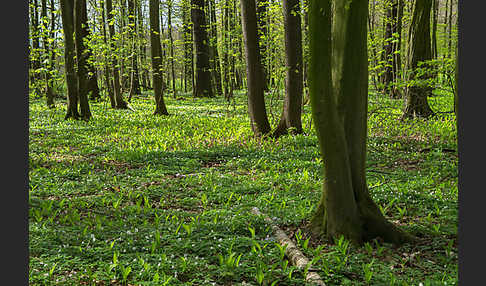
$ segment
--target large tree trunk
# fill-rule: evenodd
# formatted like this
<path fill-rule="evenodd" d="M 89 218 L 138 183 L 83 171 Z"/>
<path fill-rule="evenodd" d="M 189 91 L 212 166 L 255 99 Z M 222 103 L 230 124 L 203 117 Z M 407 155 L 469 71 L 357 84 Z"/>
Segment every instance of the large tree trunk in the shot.
<path fill-rule="evenodd" d="M 213 93 L 211 85 L 211 76 L 209 60 L 209 47 L 206 19 L 204 8 L 205 0 L 191 0 L 192 5 L 191 14 L 193 26 L 193 36 L 195 51 L 195 85 L 193 88 L 193 97 L 213 97 Z"/>
<path fill-rule="evenodd" d="M 64 46 L 65 66 L 65 70 L 68 104 L 65 119 L 71 118 L 75 119 L 79 119 L 78 104 L 78 96 L 77 81 L 75 69 L 75 46 L 73 37 L 74 31 L 74 21 L 73 17 L 74 5 L 74 0 L 60 0 L 61 11 L 64 36 Z"/>
<path fill-rule="evenodd" d="M 149 5 L 150 31 L 151 50 L 153 83 L 154 94 L 156 107 L 154 114 L 159 115 L 169 115 L 165 105 L 163 97 L 163 89 L 162 66 L 162 51 L 160 39 L 159 4 L 159 0 L 150 0 Z"/>
<path fill-rule="evenodd" d="M 380 236 L 386 241 L 398 244 L 413 240 L 410 235 L 402 231 L 386 220 L 370 196 L 367 187 L 365 173 L 367 122 L 367 103 L 368 81 L 366 27 L 366 19 L 368 10 L 367 1 L 352 1 L 347 8 L 345 1 L 336 1 L 331 45 L 331 6 L 329 0 L 310 0 L 309 15 L 310 54 L 309 83 L 312 111 L 323 161 L 323 193 L 311 223 L 313 235 L 335 238 L 341 235 L 357 244 Z"/>
<path fill-rule="evenodd" d="M 113 16 L 112 11 L 112 0 L 106 0 L 106 8 L 107 18 L 109 30 L 109 38 L 110 46 L 112 50 L 110 55 L 111 59 L 111 68 L 113 76 L 113 83 L 114 95 L 116 104 L 115 108 L 120 109 L 126 109 L 128 108 L 127 104 L 124 100 L 121 93 L 120 76 L 118 65 L 118 61 L 116 57 L 113 53 L 115 49 L 115 45 L 114 40 L 115 32 Z"/>
<path fill-rule="evenodd" d="M 301 113 L 302 103 L 303 80 L 302 57 L 302 38 L 299 0 L 284 0 L 283 3 L 285 38 L 285 58 L 286 68 L 285 89 L 286 93 L 284 101 L 282 116 L 278 125 L 273 134 L 274 138 L 282 135 L 287 134 L 289 129 L 295 134 L 302 133 Z"/>
<path fill-rule="evenodd" d="M 263 76 L 257 33 L 257 25 L 255 0 L 241 0 L 241 17 L 246 59 L 246 69 L 248 92 L 248 110 L 250 115 L 252 130 L 256 136 L 262 136 L 270 132 L 271 129 L 269 124 L 265 106 L 263 83 Z"/>
<path fill-rule="evenodd" d="M 88 24 L 83 21 L 83 15 L 86 8 L 86 0 L 74 0 L 75 5 L 74 14 L 75 41 L 75 45 L 77 62 L 77 73 L 78 95 L 80 107 L 80 115 L 82 119 L 87 121 L 91 118 L 91 114 L 89 106 L 88 97 L 88 81 L 87 58 L 86 48 L 83 40 L 85 32 L 84 33 L 83 28 Z"/>
<path fill-rule="evenodd" d="M 418 73 L 419 64 L 427 61 L 432 60 L 430 32 L 430 16 L 432 0 L 416 0 L 409 32 L 408 63 L 409 80 L 412 84 L 408 86 L 407 91 L 406 105 L 403 118 L 425 117 L 426 118 L 434 114 L 428 103 L 427 97 L 432 94 L 432 90 L 430 86 L 423 82 L 431 76 L 430 72 L 422 73 Z M 422 65 L 421 68 L 427 67 L 426 65 Z"/>
<path fill-rule="evenodd" d="M 52 55 L 52 51 L 51 46 L 48 41 L 48 36 L 50 32 L 47 26 L 49 22 L 47 14 L 47 0 L 42 0 L 41 18 L 43 31 L 42 35 L 44 51 L 44 55 L 45 69 L 44 76 L 45 74 L 46 88 L 46 102 L 48 107 L 53 108 L 54 106 L 54 94 L 52 88 L 52 79 L 51 74 L 52 66 L 53 62 L 51 61 Z"/>

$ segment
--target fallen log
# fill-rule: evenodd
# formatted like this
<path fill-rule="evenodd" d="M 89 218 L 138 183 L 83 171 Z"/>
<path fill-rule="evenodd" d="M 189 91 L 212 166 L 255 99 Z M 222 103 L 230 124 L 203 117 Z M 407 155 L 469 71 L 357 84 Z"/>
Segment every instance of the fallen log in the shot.
<path fill-rule="evenodd" d="M 307 267 L 310 262 L 305 256 L 285 233 L 285 232 L 278 227 L 268 216 L 260 212 L 258 208 L 254 207 L 251 212 L 256 215 L 262 216 L 266 222 L 270 224 L 275 236 L 278 241 L 282 246 L 286 246 L 285 250 L 285 254 L 289 259 L 291 263 L 299 269 L 303 270 Z M 322 280 L 318 273 L 313 269 L 309 268 L 305 278 L 307 282 L 317 284 L 315 285 L 325 286 L 325 284 Z"/>

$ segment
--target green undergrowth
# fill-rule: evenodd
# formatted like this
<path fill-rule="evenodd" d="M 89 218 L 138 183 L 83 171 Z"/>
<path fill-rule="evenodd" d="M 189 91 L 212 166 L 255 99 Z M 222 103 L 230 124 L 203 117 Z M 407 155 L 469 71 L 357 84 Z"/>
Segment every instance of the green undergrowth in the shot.
<path fill-rule="evenodd" d="M 308 237 L 306 227 L 321 193 L 321 162 L 308 104 L 304 107 L 303 122 L 305 134 L 264 140 L 254 138 L 250 127 L 244 93 L 239 92 L 234 103 L 229 104 L 221 98 L 209 99 L 165 99 L 170 116 L 162 117 L 152 115 L 154 108 L 151 93 L 135 97 L 131 104 L 134 110 L 112 110 L 107 102 L 90 103 L 93 119 L 88 122 L 64 120 L 65 104 L 58 101 L 56 109 L 48 109 L 43 100 L 30 98 L 29 107 L 29 280 L 32 285 L 305 285 L 305 270 L 297 270 L 287 261 L 282 248 L 274 239 L 270 228 L 262 219 L 250 213 L 251 207 L 257 207 L 272 218 L 294 241 L 312 262 L 312 266 L 328 285 L 457 285 L 457 142 L 451 94 L 438 94 L 430 99 L 431 107 L 438 113 L 434 118 L 399 121 L 404 102 L 370 93 L 367 177 L 372 196 L 390 220 L 421 239 L 418 244 L 395 247 L 377 240 L 359 247 L 342 239 L 332 242 Z M 274 127 L 281 112 L 281 100 L 268 97 L 270 120 Z"/>

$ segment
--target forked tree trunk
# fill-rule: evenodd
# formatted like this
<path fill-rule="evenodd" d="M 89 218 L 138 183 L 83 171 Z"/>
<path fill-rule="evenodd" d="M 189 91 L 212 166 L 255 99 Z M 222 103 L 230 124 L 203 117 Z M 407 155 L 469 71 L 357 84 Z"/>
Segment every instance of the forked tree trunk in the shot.
<path fill-rule="evenodd" d="M 86 0 L 74 0 L 75 5 L 74 14 L 75 41 L 75 45 L 77 62 L 77 75 L 78 95 L 80 107 L 80 115 L 82 119 L 87 121 L 91 118 L 91 114 L 89 106 L 88 97 L 88 79 L 87 58 L 86 47 L 84 43 L 84 36 L 85 32 L 83 30 L 87 24 L 83 20 L 84 9 L 86 9 Z"/>
<path fill-rule="evenodd" d="M 106 0 L 106 8 L 107 18 L 109 30 L 109 38 L 110 46 L 112 50 L 110 55 L 111 59 L 111 68 L 113 75 L 113 83 L 114 95 L 116 104 L 115 108 L 120 109 L 126 109 L 128 108 L 127 104 L 124 100 L 121 93 L 122 92 L 120 82 L 120 75 L 118 65 L 118 61 L 113 53 L 115 48 L 114 38 L 115 36 L 115 32 L 113 16 L 112 11 L 112 0 Z"/>
<path fill-rule="evenodd" d="M 241 22 L 245 49 L 246 61 L 246 67 L 248 98 L 248 109 L 251 121 L 252 130 L 256 136 L 261 136 L 265 135 L 271 131 L 265 107 L 263 83 L 263 74 L 257 34 L 257 25 L 255 0 L 241 0 Z"/>
<path fill-rule="evenodd" d="M 323 193 L 311 223 L 313 235 L 335 238 L 341 235 L 357 244 L 380 236 L 386 241 L 398 244 L 415 239 L 387 221 L 369 195 L 365 173 L 367 123 L 367 100 L 368 84 L 366 20 L 368 9 L 368 1 L 353 1 L 346 8 L 347 1 L 336 1 L 331 43 L 331 0 L 310 0 L 309 17 L 310 54 L 309 83 L 312 111 L 323 161 Z"/>
<path fill-rule="evenodd" d="M 64 36 L 64 45 L 65 67 L 65 72 L 67 88 L 67 96 L 68 100 L 67 111 L 64 119 L 70 119 L 68 118 L 79 119 L 78 104 L 78 96 L 77 81 L 75 67 L 75 46 L 73 37 L 74 31 L 74 21 L 73 17 L 74 5 L 74 0 L 60 0 L 61 11 Z"/>
<path fill-rule="evenodd" d="M 149 5 L 150 31 L 151 51 L 152 65 L 153 85 L 156 108 L 154 114 L 157 115 L 169 115 L 165 105 L 163 95 L 163 89 L 162 66 L 162 51 L 160 39 L 159 4 L 159 0 L 150 0 Z"/>
<path fill-rule="evenodd" d="M 430 16 L 432 0 L 416 0 L 409 32 L 408 64 L 409 80 L 412 84 L 408 86 L 406 94 L 406 105 L 402 118 L 407 118 L 422 117 L 426 118 L 434 114 L 428 103 L 427 99 L 432 93 L 432 88 L 427 84 L 423 82 L 431 76 L 430 71 L 420 73 L 416 71 L 419 67 L 419 63 L 423 63 L 432 59 L 430 32 Z M 424 64 L 420 68 L 431 68 Z"/>
<path fill-rule="evenodd" d="M 209 60 L 209 49 L 208 34 L 206 28 L 206 18 L 204 10 L 205 4 L 204 6 L 205 0 L 191 0 L 192 6 L 191 13 L 191 17 L 193 25 L 193 36 L 195 51 L 195 83 L 193 87 L 193 97 L 213 97 L 213 93 L 211 85 L 211 76 Z"/>
<path fill-rule="evenodd" d="M 301 113 L 302 105 L 303 78 L 302 57 L 302 38 L 299 0 L 284 0 L 283 3 L 285 38 L 285 61 L 286 67 L 285 90 L 285 96 L 282 115 L 279 124 L 272 134 L 275 138 L 282 135 L 286 134 L 290 131 L 294 134 L 302 133 Z"/>

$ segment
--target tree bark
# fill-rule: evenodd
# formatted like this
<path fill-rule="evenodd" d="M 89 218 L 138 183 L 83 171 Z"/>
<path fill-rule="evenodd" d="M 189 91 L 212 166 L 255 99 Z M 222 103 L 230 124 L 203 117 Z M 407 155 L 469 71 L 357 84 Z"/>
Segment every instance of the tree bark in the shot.
<path fill-rule="evenodd" d="M 167 2 L 168 8 L 168 35 L 169 39 L 170 63 L 171 68 L 172 84 L 172 88 L 173 96 L 175 99 L 177 95 L 176 90 L 176 79 L 175 75 L 174 58 L 174 53 L 173 48 L 174 44 L 172 34 L 172 5 L 173 5 L 172 0 L 168 0 Z"/>
<path fill-rule="evenodd" d="M 432 88 L 423 82 L 431 76 L 430 71 L 423 73 L 418 73 L 419 63 L 423 63 L 432 60 L 430 32 L 430 16 L 432 0 L 416 0 L 411 24 L 409 34 L 408 60 L 409 84 L 407 91 L 406 106 L 402 118 L 407 118 L 422 117 L 426 118 L 434 114 L 428 103 L 427 97 L 432 94 Z M 431 69 L 425 63 L 419 68 L 424 68 Z"/>
<path fill-rule="evenodd" d="M 45 77 L 46 91 L 46 103 L 49 108 L 54 108 L 54 94 L 52 88 L 52 76 L 51 78 L 52 64 L 53 62 L 51 61 L 52 55 L 52 51 L 51 46 L 48 41 L 48 36 L 50 33 L 48 26 L 49 20 L 47 14 L 47 0 L 42 0 L 41 17 L 43 31 L 42 35 L 44 51 L 45 72 L 44 73 Z"/>
<path fill-rule="evenodd" d="M 265 107 L 263 83 L 263 75 L 257 33 L 257 25 L 255 0 L 241 0 L 241 22 L 245 49 L 246 61 L 246 71 L 248 91 L 248 109 L 251 121 L 252 130 L 256 136 L 261 136 L 265 135 L 271 131 Z"/>
<path fill-rule="evenodd" d="M 40 50 L 39 19 L 38 4 L 38 0 L 33 0 L 31 20 L 32 22 L 32 31 L 30 37 L 32 40 L 32 48 L 31 52 L 32 66 L 33 73 L 32 74 L 32 79 L 35 83 L 39 78 L 39 70 L 41 66 L 39 51 Z M 37 87 L 36 90 L 37 92 Z"/>
<path fill-rule="evenodd" d="M 205 0 L 191 0 L 192 6 L 191 15 L 193 26 L 193 36 L 195 52 L 195 84 L 193 88 L 193 97 L 213 97 L 213 93 L 211 85 L 211 77 L 209 59 L 209 47 L 206 19 L 204 10 L 205 4 Z"/>
<path fill-rule="evenodd" d="M 268 31 L 267 21 L 266 20 L 267 16 L 268 4 L 268 0 L 256 0 L 257 9 L 258 33 L 259 39 L 258 39 L 260 51 L 262 68 L 263 72 L 263 79 L 264 91 L 269 91 L 268 76 L 267 59 L 266 55 L 267 53 Z"/>
<path fill-rule="evenodd" d="M 302 51 L 302 37 L 299 0 L 284 0 L 283 3 L 285 39 L 285 63 L 286 67 L 285 90 L 285 96 L 282 115 L 279 123 L 272 135 L 276 137 L 286 134 L 290 131 L 294 134 L 298 134 L 303 133 L 301 119 L 302 97 L 303 86 Z"/>
<path fill-rule="evenodd" d="M 116 102 L 113 89 L 113 82 L 110 74 L 111 74 L 109 62 L 109 58 L 111 53 L 110 51 L 105 51 L 106 54 L 105 54 L 103 58 L 104 62 L 104 72 L 105 84 L 108 95 L 110 102 L 110 104 L 112 108 L 116 108 Z M 101 0 L 100 2 L 101 10 L 101 14 L 102 18 L 101 21 L 103 36 L 104 43 L 107 48 L 109 46 L 107 36 L 106 30 L 105 9 L 105 0 Z"/>
<path fill-rule="evenodd" d="M 220 59 L 218 51 L 218 42 L 217 27 L 216 8 L 215 6 L 217 1 L 213 0 L 208 1 L 210 5 L 209 9 L 211 38 L 210 40 L 211 46 L 210 45 L 211 51 L 212 72 L 216 90 L 219 95 L 222 94 L 221 76 Z"/>
<path fill-rule="evenodd" d="M 87 91 L 89 94 L 91 100 L 96 100 L 101 99 L 100 90 L 99 92 L 97 73 L 95 66 L 91 62 L 86 61 L 86 66 L 87 72 L 86 77 L 87 75 Z M 85 8 L 80 16 L 81 17 L 82 27 L 81 29 L 82 37 L 86 39 L 90 37 L 91 33 L 89 28 L 88 23 L 87 9 Z M 86 59 L 94 57 L 90 47 L 84 45 L 84 52 L 86 55 Z M 86 2 L 84 5 L 86 6 Z"/>
<path fill-rule="evenodd" d="M 163 93 L 162 62 L 162 51 L 160 39 L 159 6 L 159 0 L 150 0 L 149 3 L 150 32 L 151 50 L 153 85 L 156 108 L 154 114 L 157 115 L 169 115 L 164 102 Z"/>
<path fill-rule="evenodd" d="M 136 18 L 135 13 L 135 0 L 128 0 L 128 20 L 130 32 L 129 31 L 130 40 L 132 45 L 131 50 L 131 62 L 132 68 L 130 74 L 130 85 L 128 101 L 130 102 L 131 99 L 134 94 L 140 95 L 141 93 L 139 78 L 138 59 L 137 61 L 138 56 L 137 41 L 137 23 L 135 19 Z"/>
<path fill-rule="evenodd" d="M 88 24 L 83 21 L 83 15 L 86 8 L 86 0 L 74 0 L 75 7 L 74 12 L 75 44 L 77 64 L 77 81 L 78 95 L 80 107 L 80 117 L 84 120 L 88 121 L 91 117 L 88 99 L 88 79 L 87 58 L 86 47 L 83 40 L 85 32 L 84 33 L 83 28 Z"/>
<path fill-rule="evenodd" d="M 128 108 L 127 104 L 124 100 L 121 93 L 120 76 L 118 64 L 118 61 L 116 57 L 113 53 L 115 46 L 114 39 L 115 33 L 113 16 L 112 11 L 112 0 L 105 0 L 108 25 L 109 29 L 109 38 L 110 46 L 112 50 L 110 54 L 111 60 L 111 68 L 113 75 L 113 85 L 115 101 L 116 105 L 115 108 L 120 109 L 126 109 Z"/>
<path fill-rule="evenodd" d="M 336 238 L 341 235 L 358 244 L 380 236 L 386 241 L 398 244 L 414 240 L 412 236 L 402 231 L 386 220 L 370 196 L 367 188 L 365 172 L 367 123 L 367 99 L 368 85 L 366 20 L 368 11 L 368 1 L 352 1 L 347 8 L 346 1 L 336 1 L 332 30 L 332 44 L 331 40 L 331 6 L 329 0 L 310 0 L 309 15 L 310 55 L 309 78 L 309 89 L 313 116 L 323 162 L 323 189 L 322 196 L 311 222 L 313 235 L 324 236 L 328 238 Z"/>
<path fill-rule="evenodd" d="M 64 45 L 65 67 L 65 71 L 68 103 L 67 110 L 64 120 L 71 118 L 76 119 L 79 119 L 78 104 L 78 98 L 77 79 L 75 69 L 75 46 L 73 37 L 74 31 L 74 21 L 73 17 L 74 5 L 74 0 L 60 0 L 61 11 L 64 36 Z"/>

